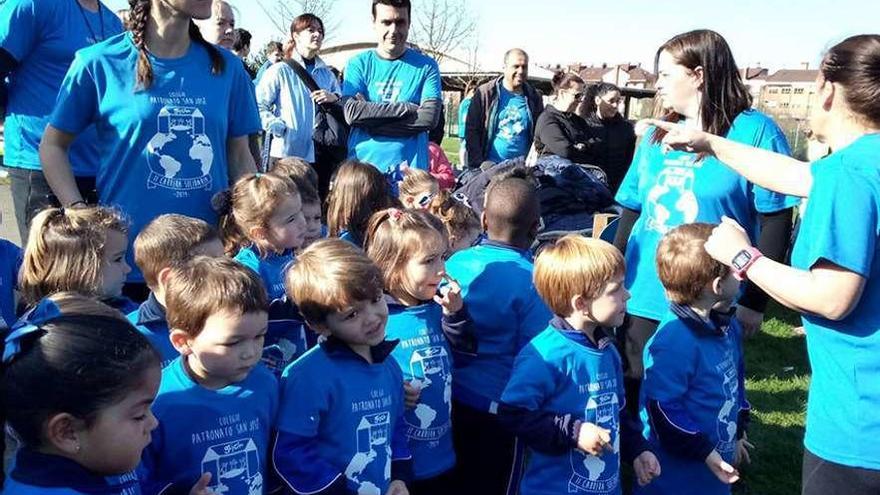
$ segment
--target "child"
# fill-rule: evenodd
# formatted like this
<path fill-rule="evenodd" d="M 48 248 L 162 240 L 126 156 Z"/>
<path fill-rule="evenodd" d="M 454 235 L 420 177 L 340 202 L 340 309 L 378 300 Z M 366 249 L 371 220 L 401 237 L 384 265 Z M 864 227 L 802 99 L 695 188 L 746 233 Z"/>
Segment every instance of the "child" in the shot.
<path fill-rule="evenodd" d="M 338 169 L 328 198 L 327 219 L 330 236 L 342 238 L 361 248 L 365 230 L 370 217 L 374 212 L 394 206 L 394 201 L 389 192 L 388 182 L 375 166 L 354 160 L 346 160 Z"/>
<path fill-rule="evenodd" d="M 440 191 L 440 187 L 436 178 L 424 170 L 409 168 L 403 170 L 403 180 L 400 184 L 399 189 L 399 197 L 400 201 L 405 208 L 414 208 L 427 209 Z"/>
<path fill-rule="evenodd" d="M 160 381 L 159 357 L 148 341 L 131 326 L 120 313 L 87 297 L 72 293 L 59 293 L 42 300 L 15 325 L 7 337 L 4 354 L 3 399 L 7 423 L 22 444 L 2 493 L 19 495 L 56 494 L 112 494 L 125 495 L 139 493 L 139 481 L 134 471 L 157 423 L 150 409 Z"/>
<path fill-rule="evenodd" d="M 741 459 L 748 459 L 744 429 L 748 416 L 748 405 L 745 399 L 742 350 L 740 346 L 741 330 L 733 314 L 733 302 L 739 293 L 739 283 L 728 268 L 711 258 L 703 248 L 712 231 L 713 225 L 699 223 L 679 226 L 665 235 L 659 243 L 656 258 L 658 273 L 670 303 L 670 311 L 661 322 L 657 332 L 648 342 L 645 352 L 645 376 L 641 391 L 641 414 L 645 429 L 664 471 L 643 493 L 670 494 L 730 494 L 730 487 L 738 478 L 736 467 Z"/>
<path fill-rule="evenodd" d="M 105 303 L 127 315 L 138 308 L 136 304 L 122 295 L 122 288 L 131 269 L 126 262 L 128 223 L 119 211 L 109 207 L 91 207 L 78 209 L 62 208 L 48 208 L 39 213 L 32 222 L 20 276 L 20 288 L 25 305 L 32 306 L 43 298 L 56 292 L 69 291 L 99 298 Z"/>
<path fill-rule="evenodd" d="M 534 278 L 537 291 L 555 315 L 549 326 L 534 338 L 518 355 L 509 381 L 502 396 L 504 406 L 500 417 L 526 445 L 528 461 L 519 488 L 521 495 L 606 494 L 621 494 L 619 467 L 621 457 L 633 463 L 639 484 L 648 483 L 659 471 L 659 465 L 642 437 L 638 420 L 627 418 L 621 360 L 606 329 L 621 325 L 630 293 L 623 287 L 624 265 L 621 253 L 604 241 L 568 234 L 542 250 L 535 262 Z"/>
<path fill-rule="evenodd" d="M 404 419 L 413 457 L 413 481 L 409 487 L 412 495 L 456 493 L 451 474 L 455 461 L 451 431 L 452 355 L 443 333 L 448 333 L 451 342 L 462 344 L 470 335 L 463 335 L 469 322 L 464 310 L 459 288 L 453 281 L 441 292 L 437 290 L 445 276 L 444 267 L 447 244 L 443 224 L 425 211 L 388 209 L 377 213 L 371 219 L 365 243 L 366 252 L 383 273 L 389 313 L 387 327 L 387 337 L 401 341 L 391 354 L 403 370 L 408 406 Z"/>
<path fill-rule="evenodd" d="M 524 179 L 516 177 L 505 177 L 493 180 L 487 191 L 482 223 L 489 237 L 476 246 L 456 253 L 447 261 L 447 271 L 452 278 L 460 282 L 465 306 L 473 320 L 477 343 L 476 357 L 457 356 L 454 364 L 453 409 L 454 436 L 458 460 L 456 477 L 474 493 L 489 494 L 504 493 L 514 469 L 515 438 L 498 422 L 497 408 L 511 372 L 515 356 L 536 335 L 546 328 L 551 315 L 532 284 L 532 256 L 529 249 L 537 233 L 540 215 L 540 206 L 534 187 Z"/>
<path fill-rule="evenodd" d="M 165 296 L 172 343 L 181 355 L 162 371 L 162 382 L 152 410 L 160 422 L 145 453 L 141 470 L 144 494 L 185 492 L 198 481 L 215 493 L 242 495 L 267 493 L 268 455 L 271 428 L 274 424 L 278 402 L 277 380 L 267 369 L 259 364 L 267 325 L 267 302 L 264 288 L 255 273 L 230 259 L 198 256 L 172 270 L 167 282 Z"/>
<path fill-rule="evenodd" d="M 318 190 L 318 177 L 313 167 L 302 159 L 295 157 L 287 157 L 277 161 L 271 172 L 276 175 L 290 178 L 296 186 L 301 198 L 303 214 L 306 222 L 306 230 L 301 248 L 304 248 L 319 238 L 327 236 L 326 228 L 323 224 L 322 206 Z"/>
<path fill-rule="evenodd" d="M 272 167 L 270 172 L 281 177 L 288 177 L 295 182 L 299 183 L 301 181 L 308 182 L 316 191 L 318 188 L 319 180 L 318 175 L 313 166 L 301 158 L 292 156 L 278 159 Z"/>
<path fill-rule="evenodd" d="M 471 207 L 469 201 L 463 194 L 446 191 L 441 191 L 428 207 L 428 211 L 441 220 L 448 235 L 450 255 L 475 245 L 481 240 L 482 230 L 479 217 Z"/>
<path fill-rule="evenodd" d="M 177 214 L 163 214 L 152 221 L 138 234 L 133 245 L 135 261 L 144 277 L 145 282 L 151 292 L 147 299 L 139 308 L 128 315 L 129 321 L 133 323 L 140 332 L 147 337 L 161 356 L 163 368 L 180 355 L 170 341 L 165 307 L 164 286 L 168 275 L 173 267 L 184 262 L 197 255 L 216 257 L 223 257 L 224 250 L 217 230 L 202 220 Z"/>
<path fill-rule="evenodd" d="M 382 275 L 376 266 L 355 245 L 338 239 L 318 240 L 302 252 L 288 274 L 288 291 L 310 326 L 328 338 L 286 368 L 282 380 L 277 442 L 273 452 L 274 467 L 287 487 L 297 493 L 353 493 L 375 495 L 407 495 L 406 483 L 412 467 L 405 432 L 403 380 L 400 368 L 390 355 L 398 341 L 385 341 L 385 328 L 388 312 L 382 293 Z"/>

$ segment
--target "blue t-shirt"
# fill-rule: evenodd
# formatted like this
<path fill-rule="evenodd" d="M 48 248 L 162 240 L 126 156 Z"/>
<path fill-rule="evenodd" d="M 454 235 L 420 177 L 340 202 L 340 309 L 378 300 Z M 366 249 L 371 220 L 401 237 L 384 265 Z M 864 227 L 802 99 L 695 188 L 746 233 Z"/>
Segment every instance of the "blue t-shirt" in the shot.
<path fill-rule="evenodd" d="M 572 419 L 589 422 L 610 431 L 613 450 L 596 457 L 572 448 L 567 454 L 554 455 L 528 450 L 527 461 L 519 492 L 523 495 L 596 494 L 620 494 L 620 411 L 625 405 L 621 359 L 609 338 L 603 338 L 595 346 L 583 332 L 558 329 L 551 325 L 533 339 L 517 356 L 510 379 L 502 397 L 504 403 L 531 411 L 538 411 L 561 415 L 570 414 Z"/>
<path fill-rule="evenodd" d="M 73 60 L 76 51 L 122 32 L 124 28 L 115 13 L 99 2 L 99 12 L 93 12 L 79 7 L 77 1 L 63 0 L 8 0 L 0 8 L 0 46 L 20 63 L 9 75 L 9 100 L 6 110 L 4 164 L 11 167 L 35 170 L 41 169 L 38 151 L 41 138 L 51 115 L 63 80 Z M 95 176 L 100 158 L 95 127 L 91 125 L 84 128 L 71 145 L 68 153 L 75 176 Z"/>
<path fill-rule="evenodd" d="M 0 317 L 2 317 L 1 327 L 10 328 L 17 320 L 16 314 L 15 291 L 18 285 L 18 274 L 23 261 L 23 250 L 11 242 L 4 239 L 0 239 Z"/>
<path fill-rule="evenodd" d="M 880 437 L 880 309 L 880 268 L 878 235 L 880 222 L 880 134 L 862 136 L 853 143 L 812 165 L 813 182 L 808 205 L 792 255 L 792 266 L 806 271 L 823 260 L 855 273 L 866 279 L 860 299 L 850 314 L 839 321 L 831 321 L 817 316 L 803 315 L 812 373 L 807 410 L 805 445 L 811 452 L 825 460 L 849 466 L 880 470 L 880 444 L 873 440 Z"/>
<path fill-rule="evenodd" d="M 441 98 L 441 80 L 438 65 L 433 59 L 412 49 L 407 49 L 402 56 L 394 60 L 387 60 L 380 57 L 375 50 L 368 50 L 352 58 L 346 66 L 342 90 L 343 98 L 361 94 L 367 101 L 381 103 L 410 102 L 418 105 L 428 100 Z M 428 147 L 428 135 L 426 131 L 410 137 L 394 137 L 371 134 L 366 128 L 354 126 L 351 130 L 349 140 L 349 156 L 374 165 L 381 171 L 385 172 L 405 162 L 411 167 L 429 170 Z"/>
<path fill-rule="evenodd" d="M 392 437 L 404 413 L 403 380 L 400 368 L 394 359 L 385 359 L 371 364 L 332 338 L 307 352 L 285 370 L 281 382 L 281 404 L 278 417 L 278 433 L 286 433 L 302 437 L 319 439 L 317 452 L 321 460 L 334 466 L 347 478 L 349 489 L 359 493 L 386 493 L 391 480 Z"/>
<path fill-rule="evenodd" d="M 413 474 L 415 479 L 431 478 L 451 469 L 455 463 L 455 454 L 453 450 L 451 427 L 452 355 L 441 327 L 442 308 L 433 301 L 418 306 L 406 307 L 397 303 L 389 305 L 389 314 L 386 328 L 387 338 L 401 340 L 391 354 L 402 369 L 404 380 L 422 388 L 418 405 L 413 409 L 407 409 L 404 417 L 407 427 L 407 435 L 413 458 Z"/>
<path fill-rule="evenodd" d="M 288 250 L 280 254 L 270 253 L 262 257 L 256 246 L 252 245 L 240 249 L 234 259 L 254 271 L 258 273 L 263 282 L 270 300 L 275 300 L 285 296 L 285 275 L 288 268 L 295 260 L 294 250 Z"/>
<path fill-rule="evenodd" d="M 466 120 L 469 109 L 472 101 L 472 97 L 469 97 L 462 100 L 459 107 L 458 116 L 458 136 L 460 140 L 464 140 L 466 133 Z"/>
<path fill-rule="evenodd" d="M 665 449 L 651 426 L 645 409 L 647 401 L 674 402 L 681 404 L 696 428 L 705 435 L 725 461 L 732 464 L 735 454 L 739 411 L 746 404 L 742 368 L 741 331 L 736 318 L 731 318 L 727 332 L 713 334 L 696 332 L 670 311 L 661 322 L 656 333 L 648 342 L 644 351 L 645 376 L 641 388 L 641 414 L 644 431 L 661 466 L 662 474 L 638 493 L 697 495 L 730 494 L 730 486 L 719 481 L 702 460 L 692 460 L 671 454 Z"/>
<path fill-rule="evenodd" d="M 533 124 L 526 96 L 508 91 L 500 82 L 497 86 L 499 98 L 492 117 L 492 128 L 489 134 L 492 138 L 489 150 L 488 159 L 496 163 L 506 160 L 524 156 L 528 154 L 531 144 L 531 129 Z"/>
<path fill-rule="evenodd" d="M 628 312 L 634 315 L 659 321 L 668 310 L 668 302 L 656 271 L 655 254 L 660 240 L 665 233 L 680 225 L 696 222 L 719 223 L 724 215 L 734 219 L 745 228 L 754 243 L 759 233 L 758 213 L 773 213 L 798 204 L 798 199 L 771 192 L 751 183 L 713 157 L 698 160 L 696 154 L 676 151 L 664 153 L 660 145 L 652 143 L 653 128 L 644 137 L 636 151 L 632 164 L 616 196 L 616 201 L 626 208 L 641 212 L 633 227 L 626 248 L 625 256 L 627 267 L 625 286 L 633 296 L 628 305 Z M 759 112 L 748 110 L 737 116 L 727 136 L 731 140 L 764 149 L 786 154 L 790 153 L 785 136 L 773 121 Z"/>
<path fill-rule="evenodd" d="M 74 461 L 64 457 L 40 453 L 27 447 L 16 451 L 14 465 L 3 486 L 2 495 L 141 495 L 139 478 L 135 472 L 117 476 L 106 477 L 90 472 Z"/>
<path fill-rule="evenodd" d="M 164 368 L 181 355 L 171 343 L 165 308 L 160 304 L 153 293 L 151 292 L 146 301 L 140 305 L 138 309 L 128 314 L 127 319 L 134 325 L 136 329 L 148 339 L 160 356 L 162 369 Z"/>
<path fill-rule="evenodd" d="M 211 206 L 212 195 L 229 187 L 227 140 L 259 132 L 260 126 L 252 84 L 240 60 L 228 51 L 219 49 L 226 64 L 222 73 L 213 76 L 208 51 L 203 45 L 193 42 L 185 55 L 176 59 L 161 59 L 150 56 L 154 77 L 154 83 L 146 91 L 136 91 L 136 68 L 138 52 L 128 32 L 78 52 L 73 64 L 62 85 L 57 106 L 50 123 L 59 130 L 76 134 L 95 122 L 102 159 L 97 174 L 97 186 L 102 204 L 118 206 L 131 220 L 130 238 L 134 239 L 148 222 L 164 213 L 179 213 L 217 224 L 217 215 Z M 128 281 L 142 281 L 143 277 L 133 262 L 133 250 L 129 249 L 127 258 L 132 269 Z"/>
<path fill-rule="evenodd" d="M 446 269 L 450 276 L 460 283 L 465 307 L 472 318 L 477 345 L 476 357 L 455 352 L 453 395 L 454 399 L 479 410 L 494 411 L 510 375 L 514 360 L 519 351 L 536 335 L 545 329 L 552 316 L 532 284 L 533 261 L 530 252 L 490 241 L 484 241 L 480 245 L 457 252 L 447 262 Z"/>
<path fill-rule="evenodd" d="M 160 423 L 152 433 L 152 442 L 144 451 L 142 464 L 139 470 L 144 494 L 154 494 L 171 485 L 173 490 L 187 493 L 204 472 L 212 473 L 209 490 L 228 495 L 247 495 L 267 492 L 270 433 L 274 425 L 278 406 L 278 383 L 274 376 L 262 366 L 255 367 L 243 381 L 215 390 L 205 388 L 193 381 L 184 368 L 183 358 L 179 358 L 163 370 L 161 383 L 152 411 Z"/>

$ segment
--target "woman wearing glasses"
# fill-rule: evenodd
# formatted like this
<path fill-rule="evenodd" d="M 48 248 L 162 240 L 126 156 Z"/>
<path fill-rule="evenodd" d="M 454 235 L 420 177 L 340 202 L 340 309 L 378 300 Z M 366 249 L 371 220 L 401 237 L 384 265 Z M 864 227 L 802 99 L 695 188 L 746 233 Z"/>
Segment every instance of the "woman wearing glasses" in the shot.
<path fill-rule="evenodd" d="M 594 164 L 593 149 L 590 142 L 590 135 L 587 123 L 574 112 L 585 95 L 585 83 L 577 74 L 560 72 L 555 75 L 552 82 L 554 90 L 554 98 L 552 103 L 546 107 L 537 119 L 535 137 L 535 149 L 540 157 L 555 155 L 569 160 L 575 163 L 588 164 Z"/>

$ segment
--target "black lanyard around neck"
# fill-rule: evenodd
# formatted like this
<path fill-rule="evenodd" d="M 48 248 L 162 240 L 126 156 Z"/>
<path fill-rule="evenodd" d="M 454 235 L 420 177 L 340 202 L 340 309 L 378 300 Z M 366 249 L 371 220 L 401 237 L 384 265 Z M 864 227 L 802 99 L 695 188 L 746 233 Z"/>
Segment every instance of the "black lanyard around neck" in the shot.
<path fill-rule="evenodd" d="M 91 35 L 91 39 L 93 44 L 104 40 L 105 36 L 103 18 L 103 11 L 102 6 L 100 1 L 97 2 L 101 36 L 100 41 L 97 37 L 96 33 L 92 28 L 90 24 L 86 15 L 85 10 L 79 0 L 73 0 L 76 4 L 82 16 L 84 23 L 88 30 Z"/>

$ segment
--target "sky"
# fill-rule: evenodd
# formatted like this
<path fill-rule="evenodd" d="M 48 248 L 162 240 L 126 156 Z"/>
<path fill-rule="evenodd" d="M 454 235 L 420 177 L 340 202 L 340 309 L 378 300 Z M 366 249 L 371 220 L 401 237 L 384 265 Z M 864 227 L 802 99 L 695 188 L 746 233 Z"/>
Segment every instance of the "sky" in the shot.
<path fill-rule="evenodd" d="M 504 51 L 513 47 L 523 48 L 529 53 L 532 62 L 541 65 L 579 63 L 587 65 L 638 63 L 651 69 L 656 48 L 672 36 L 692 29 L 705 28 L 716 30 L 726 38 L 740 67 L 760 65 L 771 69 L 798 68 L 805 62 L 815 69 L 822 54 L 828 47 L 850 35 L 880 32 L 880 1 L 874 0 L 676 0 L 672 1 L 654 0 L 465 0 L 467 8 L 477 21 L 478 57 L 481 68 L 488 70 L 499 69 Z M 376 40 L 371 29 L 370 0 L 335 0 L 330 24 L 338 27 L 328 34 L 325 47 L 343 43 Z M 280 39 L 283 34 L 277 30 L 255 0 L 230 0 L 238 12 L 237 26 L 249 30 L 253 35 L 252 47 L 256 49 L 271 39 Z M 127 0 L 102 0 L 113 10 L 127 7 Z M 414 18 L 421 2 L 432 0 L 413 0 Z M 266 6 L 282 0 L 258 0 Z"/>

